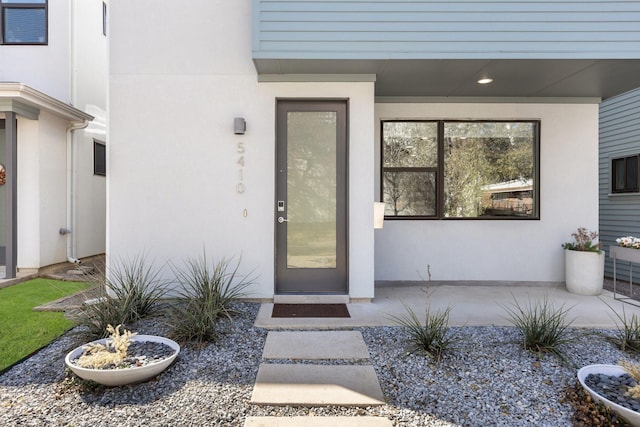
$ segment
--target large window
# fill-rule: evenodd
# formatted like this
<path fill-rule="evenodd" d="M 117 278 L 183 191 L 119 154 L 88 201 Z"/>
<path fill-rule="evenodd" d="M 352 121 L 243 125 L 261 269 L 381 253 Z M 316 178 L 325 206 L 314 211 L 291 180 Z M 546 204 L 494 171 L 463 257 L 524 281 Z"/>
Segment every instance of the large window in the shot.
<path fill-rule="evenodd" d="M 630 193 L 639 191 L 639 155 L 632 155 L 634 156 L 629 156 L 612 159 L 612 193 Z"/>
<path fill-rule="evenodd" d="M 386 218 L 413 219 L 436 218 L 539 218 L 538 180 L 539 121 L 382 121 L 381 137 L 382 141 L 382 162 L 381 197 L 386 204 L 385 213 Z"/>
<path fill-rule="evenodd" d="M 47 44 L 47 0 L 0 0 L 0 7 L 2 44 Z"/>

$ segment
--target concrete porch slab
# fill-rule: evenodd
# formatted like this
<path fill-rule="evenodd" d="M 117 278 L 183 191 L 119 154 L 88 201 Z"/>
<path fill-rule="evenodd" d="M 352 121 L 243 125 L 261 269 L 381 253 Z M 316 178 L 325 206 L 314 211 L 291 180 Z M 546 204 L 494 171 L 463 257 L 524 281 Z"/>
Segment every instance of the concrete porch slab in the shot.
<path fill-rule="evenodd" d="M 575 319 L 571 327 L 604 328 L 616 328 L 616 313 L 622 315 L 624 309 L 627 316 L 635 314 L 640 316 L 640 308 L 614 299 L 613 293 L 605 290 L 600 296 L 586 296 L 569 294 L 564 286 L 493 286 L 439 285 L 429 289 L 429 302 L 432 310 L 442 310 L 452 306 L 449 322 L 449 326 L 512 326 L 504 307 L 513 307 L 515 300 L 522 306 L 527 306 L 530 302 L 535 304 L 546 296 L 556 309 L 564 305 L 564 309 L 570 309 L 568 319 Z M 407 313 L 404 304 L 412 309 L 421 321 L 424 321 L 427 298 L 424 287 L 413 286 L 376 287 L 374 302 L 353 303 L 347 304 L 351 318 L 306 319 L 302 318 L 271 318 L 272 303 L 262 304 L 255 322 L 255 326 L 270 329 L 345 329 L 361 326 L 396 326 L 390 316 L 401 316 Z"/>
<path fill-rule="evenodd" d="M 347 417 L 325 416 L 299 416 L 295 417 L 249 417 L 245 420 L 244 427 L 392 427 L 392 422 L 386 418 L 367 416 Z"/>
<path fill-rule="evenodd" d="M 260 405 L 315 406 L 337 405 L 342 406 L 371 406 L 384 404 L 384 397 L 373 366 L 333 365 L 290 364 L 262 364 L 259 368 L 251 399 L 251 403 Z"/>
<path fill-rule="evenodd" d="M 289 332 L 269 331 L 263 352 L 263 359 L 301 359 L 308 360 L 331 359 L 369 359 L 369 353 L 361 333 L 357 331 L 293 331 Z"/>

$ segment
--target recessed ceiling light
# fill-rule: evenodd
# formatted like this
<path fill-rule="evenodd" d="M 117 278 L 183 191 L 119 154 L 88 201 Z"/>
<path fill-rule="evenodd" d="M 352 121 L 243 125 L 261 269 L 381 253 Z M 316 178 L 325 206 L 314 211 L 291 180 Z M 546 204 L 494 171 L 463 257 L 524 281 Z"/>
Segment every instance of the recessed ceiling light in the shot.
<path fill-rule="evenodd" d="M 493 79 L 489 78 L 482 78 L 477 81 L 478 84 L 488 84 L 493 82 Z"/>

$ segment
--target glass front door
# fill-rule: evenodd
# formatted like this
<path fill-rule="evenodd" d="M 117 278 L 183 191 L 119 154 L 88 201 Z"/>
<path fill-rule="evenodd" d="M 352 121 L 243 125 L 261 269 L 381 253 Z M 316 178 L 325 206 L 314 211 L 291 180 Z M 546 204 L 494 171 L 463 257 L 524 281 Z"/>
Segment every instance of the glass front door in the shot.
<path fill-rule="evenodd" d="M 346 217 L 347 195 L 347 170 L 346 103 L 333 101 L 279 101 L 277 108 L 277 164 L 276 213 L 276 292 L 281 293 L 303 292 L 312 293 L 347 293 L 347 234 Z"/>

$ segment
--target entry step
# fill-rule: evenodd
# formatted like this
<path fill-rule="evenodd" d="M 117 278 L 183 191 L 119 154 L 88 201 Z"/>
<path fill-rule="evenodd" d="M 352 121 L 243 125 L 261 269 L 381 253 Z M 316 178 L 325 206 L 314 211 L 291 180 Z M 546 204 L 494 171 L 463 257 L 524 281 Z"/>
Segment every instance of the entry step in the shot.
<path fill-rule="evenodd" d="M 392 427 L 392 422 L 386 418 L 369 416 L 340 417 L 334 416 L 311 416 L 281 417 L 268 417 L 248 417 L 245 421 L 244 427 Z"/>
<path fill-rule="evenodd" d="M 251 402 L 258 405 L 317 406 L 327 406 L 331 405 L 346 406 L 371 406 L 384 404 L 384 397 L 373 366 L 290 364 L 264 364 L 260 365 L 253 391 Z"/>
<path fill-rule="evenodd" d="M 369 352 L 361 333 L 357 331 L 269 331 L 263 351 L 263 359 L 319 360 L 324 359 L 343 359 L 348 360 L 369 359 Z"/>
<path fill-rule="evenodd" d="M 279 304 L 348 304 L 351 298 L 347 295 L 274 295 L 274 303 Z"/>

